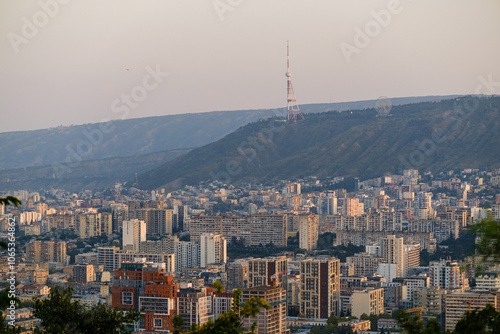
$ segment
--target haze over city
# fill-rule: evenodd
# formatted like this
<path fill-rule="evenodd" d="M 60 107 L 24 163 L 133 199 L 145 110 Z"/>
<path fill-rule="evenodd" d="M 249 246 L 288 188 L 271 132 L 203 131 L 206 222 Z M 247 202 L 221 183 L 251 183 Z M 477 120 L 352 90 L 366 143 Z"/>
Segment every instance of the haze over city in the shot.
<path fill-rule="evenodd" d="M 5 0 L 0 3 L 0 93 L 0 132 L 38 129 L 65 125 L 91 123 L 114 119 L 224 110 L 283 108 L 286 104 L 286 41 L 290 40 L 292 79 L 299 104 L 337 102 L 375 99 L 381 96 L 395 97 L 458 94 L 475 94 L 481 79 L 489 83 L 480 93 L 490 94 L 488 87 L 498 88 L 500 77 L 499 59 L 500 1 L 313 1 L 231 1 L 144 1 L 116 0 L 103 2 L 97 0 L 60 2 L 50 8 L 49 2 Z M 129 113 L 115 112 L 119 106 L 115 101 L 138 86 L 148 88 L 140 99 L 131 102 Z M 161 72 L 161 76 L 146 78 L 153 72 Z"/>

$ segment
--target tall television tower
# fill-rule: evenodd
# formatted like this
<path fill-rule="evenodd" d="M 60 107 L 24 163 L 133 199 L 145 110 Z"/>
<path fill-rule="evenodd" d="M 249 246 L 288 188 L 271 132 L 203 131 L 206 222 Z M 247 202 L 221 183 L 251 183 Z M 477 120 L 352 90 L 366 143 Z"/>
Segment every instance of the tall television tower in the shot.
<path fill-rule="evenodd" d="M 292 84 L 291 79 L 291 75 L 289 65 L 289 43 L 287 40 L 287 70 L 286 74 L 287 80 L 287 120 L 290 121 L 297 122 L 297 117 L 299 114 L 301 118 L 304 119 L 304 117 L 299 108 L 297 103 Z"/>

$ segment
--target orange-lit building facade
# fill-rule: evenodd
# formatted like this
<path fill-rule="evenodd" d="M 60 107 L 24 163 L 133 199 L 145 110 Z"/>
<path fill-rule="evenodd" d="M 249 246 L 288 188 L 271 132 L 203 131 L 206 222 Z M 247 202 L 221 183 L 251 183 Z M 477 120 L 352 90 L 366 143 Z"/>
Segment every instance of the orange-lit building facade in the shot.
<path fill-rule="evenodd" d="M 172 319 L 176 312 L 177 285 L 173 283 L 173 277 L 165 271 L 165 267 L 159 264 L 147 263 L 122 263 L 121 268 L 114 271 L 114 281 L 112 289 L 112 306 L 120 308 L 142 310 L 144 314 L 144 318 L 138 326 L 148 331 L 157 331 L 159 332 L 172 331 Z"/>

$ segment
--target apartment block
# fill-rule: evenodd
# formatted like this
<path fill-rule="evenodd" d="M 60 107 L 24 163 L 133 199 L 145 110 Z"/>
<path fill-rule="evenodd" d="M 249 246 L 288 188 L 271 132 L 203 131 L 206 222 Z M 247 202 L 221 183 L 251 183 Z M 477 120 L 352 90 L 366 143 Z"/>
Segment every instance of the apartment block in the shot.
<path fill-rule="evenodd" d="M 403 274 L 404 263 L 403 242 L 403 238 L 398 238 L 394 235 L 390 235 L 383 239 L 382 249 L 382 253 L 383 257 L 385 263 L 393 263 L 397 265 L 397 276 L 402 278 Z"/>
<path fill-rule="evenodd" d="M 220 234 L 230 241 L 233 237 L 237 239 L 243 239 L 246 245 L 265 245 L 271 243 L 280 247 L 285 247 L 287 242 L 286 225 L 287 220 L 285 215 L 263 215 L 237 216 L 224 215 L 218 216 L 212 216 L 200 215 L 190 217 L 190 231 L 191 241 L 199 242 L 202 233 L 209 233 Z"/>
<path fill-rule="evenodd" d="M 304 249 L 308 251 L 312 251 L 317 245 L 318 236 L 318 232 L 319 216 L 314 214 L 303 215 L 299 222 L 299 248 Z"/>
<path fill-rule="evenodd" d="M 227 241 L 222 235 L 218 235 L 210 233 L 202 233 L 200 240 L 200 267 L 206 267 L 210 264 L 227 263 Z"/>
<path fill-rule="evenodd" d="M 273 257 L 253 259 L 249 260 L 248 265 L 248 287 L 269 286 L 279 286 L 286 290 L 287 286 L 288 262 L 286 256 L 281 256 L 277 257 Z"/>
<path fill-rule="evenodd" d="M 439 287 L 442 289 L 449 290 L 464 289 L 465 285 L 465 273 L 461 272 L 460 267 L 458 263 L 447 260 L 431 262 L 429 266 L 430 286 L 433 287 Z"/>
<path fill-rule="evenodd" d="M 408 269 L 411 268 L 418 267 L 420 264 L 420 244 L 404 244 L 403 247 L 403 266 L 402 275 L 406 277 L 408 273 Z"/>
<path fill-rule="evenodd" d="M 175 244 L 175 254 L 176 268 L 176 272 L 181 272 L 185 268 L 190 268 L 200 266 L 200 243 L 194 242 L 181 241 Z"/>
<path fill-rule="evenodd" d="M 122 230 L 122 236 L 123 250 L 130 250 L 135 252 L 139 252 L 141 243 L 142 242 L 146 241 L 146 226 L 145 222 L 137 219 L 132 219 L 134 220 L 129 220 L 123 221 Z"/>
<path fill-rule="evenodd" d="M 476 284 L 475 291 L 488 291 L 493 290 L 497 291 L 500 290 L 500 277 L 496 274 L 486 274 L 476 277 Z"/>
<path fill-rule="evenodd" d="M 300 262 L 300 294 L 299 298 L 300 312 L 304 314 L 309 318 L 327 318 L 332 315 L 340 315 L 340 260 L 332 257 L 327 259 L 308 259 Z"/>
<path fill-rule="evenodd" d="M 438 287 L 431 287 L 427 288 L 417 288 L 413 290 L 413 307 L 422 307 L 424 311 L 423 312 L 424 317 L 430 317 L 439 318 L 444 311 L 444 296 L 446 295 L 446 291 Z"/>
<path fill-rule="evenodd" d="M 67 247 L 66 243 L 61 241 L 47 241 L 33 240 L 26 244 L 26 251 L 27 261 L 32 261 L 36 263 L 49 262 L 54 262 L 59 263 L 65 265 L 67 261 L 67 254 L 66 256 Z"/>
<path fill-rule="evenodd" d="M 368 253 L 362 252 L 364 253 L 357 253 L 352 256 L 346 258 L 347 264 L 352 264 L 354 267 L 354 272 L 353 276 L 365 276 L 369 277 L 374 275 L 373 274 L 377 272 L 378 264 L 384 261 L 384 259 L 380 257 Z"/>
<path fill-rule="evenodd" d="M 454 329 L 458 321 L 463 317 L 464 313 L 470 310 L 472 311 L 484 308 L 488 304 L 490 304 L 498 310 L 498 294 L 482 292 L 469 292 L 467 293 L 454 293 L 446 294 L 445 299 L 445 324 L 444 329 L 450 331 Z"/>
<path fill-rule="evenodd" d="M 173 213 L 173 209 L 151 208 L 141 208 L 143 209 L 129 210 L 130 217 L 144 221 L 146 224 L 146 231 L 147 237 L 157 237 L 162 236 L 166 234 L 172 234 Z"/>
<path fill-rule="evenodd" d="M 96 277 L 96 275 L 94 269 L 94 265 L 90 264 L 77 264 L 72 267 L 72 274 L 73 278 L 76 282 L 83 283 L 87 283 L 95 281 Z"/>
<path fill-rule="evenodd" d="M 46 284 L 49 277 L 49 270 L 38 268 L 39 269 L 32 270 L 30 273 L 30 282 L 36 284 Z"/>
<path fill-rule="evenodd" d="M 261 308 L 259 313 L 256 316 L 247 318 L 243 318 L 242 322 L 244 328 L 250 328 L 255 321 L 257 324 L 256 333 L 279 334 L 288 333 L 286 319 L 287 306 L 286 305 L 286 291 L 279 287 L 263 286 L 256 286 L 258 287 L 247 288 L 242 290 L 241 301 L 243 303 L 253 297 L 261 298 L 267 301 L 271 305 L 270 309 Z"/>
<path fill-rule="evenodd" d="M 239 259 L 235 261 L 227 264 L 226 268 L 227 276 L 227 286 L 226 291 L 232 291 L 235 289 L 242 289 L 248 287 L 249 269 L 249 261 L 245 259 Z"/>
<path fill-rule="evenodd" d="M 176 307 L 177 287 L 173 282 L 173 277 L 166 272 L 164 264 L 157 263 L 137 262 L 121 263 L 120 269 L 114 271 L 114 276 L 112 290 L 112 306 L 127 309 L 141 310 L 145 316 L 140 322 L 139 327 L 144 330 L 149 331 L 163 331 L 172 330 L 172 319 L 176 312 Z"/>
<path fill-rule="evenodd" d="M 432 232 L 438 244 L 451 238 L 456 239 L 459 237 L 460 224 L 458 220 L 452 220 L 438 219 L 434 220 L 410 220 L 408 223 L 408 232 Z"/>
<path fill-rule="evenodd" d="M 179 242 L 178 236 L 166 235 L 160 240 L 145 240 L 140 243 L 140 251 L 143 253 L 163 253 L 170 254 L 175 253 L 175 244 Z"/>
<path fill-rule="evenodd" d="M 98 247 L 98 265 L 103 265 L 104 271 L 111 271 L 119 269 L 121 264 L 124 262 L 133 262 L 137 259 L 139 259 L 154 263 L 160 263 L 164 265 L 166 273 L 174 273 L 176 269 L 176 258 L 175 254 L 167 254 L 137 253 L 130 251 L 123 251 L 116 247 Z"/>
<path fill-rule="evenodd" d="M 181 316 L 184 320 L 184 329 L 189 330 L 193 324 L 202 325 L 213 319 L 212 308 L 212 294 L 211 289 L 203 288 L 199 289 L 188 288 L 184 289 L 180 289 L 177 294 L 177 314 Z"/>
<path fill-rule="evenodd" d="M 396 283 L 401 283 L 407 287 L 407 295 L 408 299 L 410 302 L 414 300 L 413 291 L 418 288 L 423 288 L 430 287 L 430 278 L 428 277 L 423 276 L 419 277 L 413 277 L 397 278 L 392 281 Z"/>
<path fill-rule="evenodd" d="M 376 315 L 384 313 L 384 288 L 379 288 L 377 289 L 373 289 L 357 290 L 352 293 L 352 311 L 351 315 L 359 318 L 363 314 L 371 315 L 372 314 Z"/>
<path fill-rule="evenodd" d="M 386 283 L 383 288 L 384 288 L 384 309 L 397 309 L 403 307 L 403 301 L 408 299 L 407 286 L 401 283 Z"/>
<path fill-rule="evenodd" d="M 104 235 L 110 235 L 112 232 L 112 215 L 109 213 L 84 213 L 75 215 L 75 228 L 76 232 L 80 238 L 89 238 Z"/>

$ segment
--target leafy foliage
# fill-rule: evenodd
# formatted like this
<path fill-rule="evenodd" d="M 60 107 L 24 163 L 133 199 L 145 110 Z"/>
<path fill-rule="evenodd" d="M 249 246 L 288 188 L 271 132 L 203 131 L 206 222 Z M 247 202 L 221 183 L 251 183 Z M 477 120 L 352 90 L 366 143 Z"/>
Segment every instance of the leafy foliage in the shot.
<path fill-rule="evenodd" d="M 16 197 L 10 196 L 8 196 L 4 198 L 0 198 L 0 204 L 7 205 L 11 204 L 17 207 L 23 203 L 18 199 Z"/>
<path fill-rule="evenodd" d="M 386 313 L 380 314 L 370 314 L 369 316 L 365 313 L 364 313 L 360 316 L 360 320 L 370 320 L 370 326 L 372 331 L 376 331 L 378 328 L 378 320 L 381 319 L 390 319 L 391 317 L 392 316 Z"/>
<path fill-rule="evenodd" d="M 419 316 L 420 315 L 409 315 L 404 312 L 399 312 L 396 317 L 396 320 L 401 328 L 405 334 L 442 334 L 441 326 L 436 319 L 431 319 L 424 325 Z"/>
<path fill-rule="evenodd" d="M 184 320 L 183 317 L 179 315 L 175 315 L 172 320 L 173 328 L 173 332 L 174 334 L 178 334 L 181 333 L 184 324 Z"/>
<path fill-rule="evenodd" d="M 215 290 L 217 294 L 219 294 L 223 292 L 224 288 L 224 287 L 220 281 L 221 280 L 216 280 L 213 284 L 212 286 Z"/>
<path fill-rule="evenodd" d="M 471 312 L 467 312 L 463 318 L 459 320 L 453 332 L 455 334 L 466 334 L 475 333 L 480 334 L 493 333 L 497 333 L 500 328 L 500 313 L 489 303 L 484 309 L 480 310 L 475 310 Z"/>
<path fill-rule="evenodd" d="M 238 289 L 234 291 L 231 311 L 225 313 L 221 315 L 214 321 L 210 320 L 205 324 L 191 329 L 190 334 L 205 334 L 218 333 L 239 334 L 249 332 L 254 333 L 257 326 L 257 322 L 254 322 L 248 330 L 242 327 L 242 319 L 256 316 L 260 311 L 261 308 L 269 309 L 270 307 L 269 303 L 263 299 L 255 297 L 252 297 L 243 303 L 243 306 L 240 305 L 241 290 Z"/>
<path fill-rule="evenodd" d="M 351 334 L 354 332 L 350 326 L 339 326 L 338 323 L 340 322 L 344 322 L 352 320 L 354 318 L 332 316 L 328 318 L 326 327 L 321 328 L 316 326 L 312 328 L 310 333 L 315 334 Z"/>
<path fill-rule="evenodd" d="M 333 242 L 335 240 L 336 234 L 331 232 L 327 232 L 318 236 L 317 247 L 317 249 L 322 249 L 320 250 L 329 249 L 334 249 Z"/>
<path fill-rule="evenodd" d="M 471 230 L 476 233 L 480 234 L 480 242 L 476 246 L 478 253 L 482 255 L 483 261 L 490 260 L 496 262 L 500 261 L 500 222 L 495 220 L 491 218 L 488 218 L 483 220 L 479 223 L 471 227 Z"/>
<path fill-rule="evenodd" d="M 318 239 L 318 244 L 320 244 L 320 240 L 322 240 L 321 243 L 323 245 L 327 243 L 326 249 L 316 251 L 316 253 L 321 254 L 327 254 L 331 256 L 335 256 L 336 258 L 340 259 L 341 262 L 345 262 L 348 256 L 352 256 L 356 253 L 363 252 L 366 248 L 363 246 L 357 246 L 351 243 L 346 246 L 342 245 L 336 246 L 330 245 L 329 242 L 330 237 L 323 237 L 324 235 Z M 324 241 L 326 239 L 329 241 Z M 319 245 L 318 248 L 319 250 Z"/>
<path fill-rule="evenodd" d="M 63 290 L 56 287 L 51 290 L 49 299 L 35 299 L 35 305 L 34 316 L 41 320 L 41 327 L 36 329 L 34 333 L 41 334 L 72 334 L 76 333 L 87 334 L 130 333 L 127 327 L 140 319 L 140 313 L 137 311 L 124 311 L 117 309 L 109 309 L 105 305 L 100 304 L 87 308 L 78 302 L 71 300 L 72 294 L 72 287 Z"/>
<path fill-rule="evenodd" d="M 470 231 L 463 234 L 457 239 L 451 238 L 440 243 L 439 246 L 447 246 L 445 247 L 437 247 L 437 249 L 433 254 L 429 254 L 427 250 L 421 251 L 421 266 L 428 266 L 430 261 L 437 261 L 441 259 L 445 259 L 450 258 L 456 260 L 462 259 L 469 255 L 473 255 L 476 247 L 475 243 L 475 239 L 476 235 Z"/>

